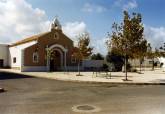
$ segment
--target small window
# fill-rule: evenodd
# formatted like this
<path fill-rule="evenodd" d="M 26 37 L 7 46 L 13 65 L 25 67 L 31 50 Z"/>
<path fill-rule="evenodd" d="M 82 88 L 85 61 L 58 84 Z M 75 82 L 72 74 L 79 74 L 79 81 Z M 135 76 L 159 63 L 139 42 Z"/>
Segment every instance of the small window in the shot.
<path fill-rule="evenodd" d="M 54 39 L 57 39 L 55 40 L 59 39 L 59 35 L 56 31 L 56 33 L 54 33 Z"/>
<path fill-rule="evenodd" d="M 16 57 L 13 58 L 13 63 L 16 63 Z"/>
<path fill-rule="evenodd" d="M 71 58 L 71 62 L 74 63 L 76 63 L 76 58 L 72 56 Z"/>
<path fill-rule="evenodd" d="M 33 55 L 33 62 L 36 63 L 38 62 L 38 59 L 39 57 L 37 52 L 34 52 Z"/>

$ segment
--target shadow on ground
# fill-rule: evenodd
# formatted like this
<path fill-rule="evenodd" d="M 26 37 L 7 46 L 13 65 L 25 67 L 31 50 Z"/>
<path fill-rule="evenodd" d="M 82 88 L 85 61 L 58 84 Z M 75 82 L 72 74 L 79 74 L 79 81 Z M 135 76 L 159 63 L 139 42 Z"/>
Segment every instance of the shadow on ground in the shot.
<path fill-rule="evenodd" d="M 0 72 L 0 80 L 14 79 L 28 78 L 34 78 L 34 77 L 20 74 L 13 73 L 5 72 Z"/>
<path fill-rule="evenodd" d="M 97 76 L 95 75 L 93 76 L 98 77 L 110 77 L 109 73 L 108 75 L 104 74 L 98 74 Z M 125 76 L 115 75 L 111 74 L 111 77 L 125 77 Z M 132 76 L 126 76 L 128 77 L 134 77 Z"/>

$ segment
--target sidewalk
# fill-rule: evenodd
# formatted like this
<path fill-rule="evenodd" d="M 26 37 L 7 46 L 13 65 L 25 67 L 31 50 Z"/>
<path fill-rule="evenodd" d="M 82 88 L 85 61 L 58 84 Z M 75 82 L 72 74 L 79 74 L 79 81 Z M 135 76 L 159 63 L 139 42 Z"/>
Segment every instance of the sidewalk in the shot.
<path fill-rule="evenodd" d="M 164 70 L 159 69 L 154 70 L 156 71 L 142 71 L 142 74 L 134 73 L 132 73 L 128 72 L 128 77 L 129 81 L 123 81 L 124 78 L 125 80 L 125 73 L 121 72 L 111 72 L 111 80 L 110 77 L 106 77 L 106 74 L 104 73 L 97 73 L 97 77 L 95 73 L 94 75 L 93 72 L 82 72 L 80 73 L 84 76 L 76 76 L 77 72 L 21 72 L 17 70 L 9 69 L 0 69 L 0 73 L 2 71 L 10 72 L 27 75 L 37 77 L 53 79 L 67 81 L 81 82 L 98 83 L 116 83 L 125 84 L 153 84 L 157 85 L 162 84 L 160 85 L 165 85 L 165 72 L 162 71 Z"/>

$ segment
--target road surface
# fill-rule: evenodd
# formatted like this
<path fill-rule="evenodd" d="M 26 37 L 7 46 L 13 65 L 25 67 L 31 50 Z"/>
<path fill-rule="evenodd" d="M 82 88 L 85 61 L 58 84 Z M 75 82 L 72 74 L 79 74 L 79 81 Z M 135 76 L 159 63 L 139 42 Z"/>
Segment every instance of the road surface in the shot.
<path fill-rule="evenodd" d="M 6 88 L 7 92 L 0 93 L 0 114 L 87 114 L 84 112 L 89 110 L 88 108 L 84 108 L 79 111 L 81 112 L 76 112 L 72 108 L 78 105 L 85 105 L 94 106 L 100 110 L 89 114 L 165 114 L 165 86 L 159 86 L 157 85 L 153 86 L 149 85 L 143 86 L 145 85 L 136 86 L 126 85 L 128 86 L 105 84 L 90 84 L 84 83 L 66 82 L 47 79 L 37 78 L 9 73 L 0 72 L 0 87 Z"/>

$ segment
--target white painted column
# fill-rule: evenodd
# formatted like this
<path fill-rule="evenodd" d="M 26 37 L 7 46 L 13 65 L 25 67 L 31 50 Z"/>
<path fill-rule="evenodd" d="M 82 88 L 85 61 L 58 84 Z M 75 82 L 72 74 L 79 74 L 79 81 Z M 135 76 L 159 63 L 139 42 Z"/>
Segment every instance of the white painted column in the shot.
<path fill-rule="evenodd" d="M 24 50 L 22 48 L 21 53 L 21 64 L 20 69 L 22 73 L 24 70 Z"/>

